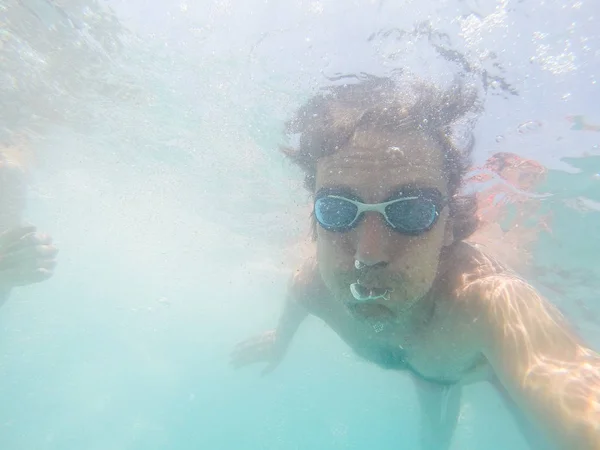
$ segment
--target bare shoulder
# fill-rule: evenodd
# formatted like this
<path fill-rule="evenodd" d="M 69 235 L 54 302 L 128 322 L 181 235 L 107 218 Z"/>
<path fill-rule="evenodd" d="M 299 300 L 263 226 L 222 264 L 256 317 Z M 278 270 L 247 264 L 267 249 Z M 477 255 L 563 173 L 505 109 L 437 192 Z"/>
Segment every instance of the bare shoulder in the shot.
<path fill-rule="evenodd" d="M 512 270 L 501 262 L 486 253 L 485 249 L 479 246 L 461 242 L 454 245 L 450 248 L 446 249 L 442 255 L 435 288 L 435 294 L 438 299 L 437 306 L 444 310 L 445 314 L 455 312 L 460 315 L 466 314 L 464 308 L 472 308 L 474 299 L 481 297 L 478 292 L 486 284 L 496 280 L 518 279 L 518 277 Z"/>
<path fill-rule="evenodd" d="M 485 250 L 466 244 L 459 252 L 457 260 L 461 262 L 455 266 L 452 276 L 455 304 L 467 320 L 479 322 L 479 337 L 486 337 L 489 343 L 497 344 L 501 342 L 518 340 L 531 343 L 532 338 L 536 336 L 536 330 L 543 335 L 550 332 L 554 340 L 559 339 L 571 350 L 578 340 L 573 330 L 557 307 L 537 290 L 535 286 L 505 265 L 486 254 Z"/>
<path fill-rule="evenodd" d="M 474 280 L 486 278 L 492 276 L 506 276 L 517 277 L 516 273 L 506 264 L 502 261 L 496 258 L 482 245 L 462 242 L 457 244 L 452 248 L 451 253 L 447 259 L 455 275 L 462 275 L 461 280 L 467 283 Z"/>
<path fill-rule="evenodd" d="M 469 331 L 472 337 L 481 343 L 481 334 L 490 335 L 492 325 L 502 328 L 505 320 L 513 320 L 522 314 L 533 315 L 555 321 L 560 317 L 557 309 L 539 294 L 533 286 L 507 265 L 487 253 L 484 247 L 465 243 L 458 243 L 442 259 L 446 269 L 442 266 L 438 289 L 440 302 L 438 302 L 439 311 L 446 315 L 448 320 Z"/>
<path fill-rule="evenodd" d="M 513 285 L 529 286 L 527 282 L 510 267 L 488 253 L 483 246 L 464 243 L 458 243 L 450 249 L 443 255 L 440 279 L 441 288 L 446 292 L 446 298 L 452 299 L 452 303 L 459 305 L 467 301 L 471 303 L 475 300 L 482 301 L 489 298 L 489 294 L 496 292 L 497 287 Z"/>

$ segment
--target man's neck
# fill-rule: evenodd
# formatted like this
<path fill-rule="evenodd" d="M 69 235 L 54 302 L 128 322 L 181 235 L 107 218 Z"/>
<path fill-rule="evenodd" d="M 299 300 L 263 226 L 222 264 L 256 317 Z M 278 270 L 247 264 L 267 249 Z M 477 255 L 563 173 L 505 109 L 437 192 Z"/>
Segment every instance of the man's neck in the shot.
<path fill-rule="evenodd" d="M 454 253 L 459 242 L 448 247 L 444 247 L 440 255 L 440 260 L 435 280 L 432 286 L 426 294 L 422 297 L 413 301 L 410 307 L 400 313 L 396 321 L 397 337 L 405 343 L 401 344 L 409 347 L 411 338 L 420 333 L 432 319 L 437 304 L 441 298 L 447 295 L 448 281 L 446 277 L 447 273 L 456 262 L 454 259 Z"/>
<path fill-rule="evenodd" d="M 404 347 L 410 346 L 412 339 L 415 335 L 419 334 L 431 319 L 435 308 L 435 298 L 429 291 L 424 297 L 414 300 L 410 308 L 401 312 L 398 316 L 395 322 L 395 327 L 394 336 L 398 339 L 400 344 Z"/>

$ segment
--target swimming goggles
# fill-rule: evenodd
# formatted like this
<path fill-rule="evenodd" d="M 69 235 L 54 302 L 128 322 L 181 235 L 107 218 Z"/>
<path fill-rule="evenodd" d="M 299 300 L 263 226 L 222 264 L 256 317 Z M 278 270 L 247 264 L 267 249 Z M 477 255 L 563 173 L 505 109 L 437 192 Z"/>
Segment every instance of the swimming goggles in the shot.
<path fill-rule="evenodd" d="M 418 188 L 404 190 L 395 194 L 383 203 L 365 203 L 358 197 L 340 190 L 324 189 L 316 193 L 314 204 L 314 212 L 316 220 L 326 230 L 337 232 L 349 231 L 357 226 L 365 212 L 373 211 L 381 214 L 389 227 L 398 232 L 410 235 L 419 235 L 431 229 L 435 224 L 441 211 L 446 204 L 446 200 L 436 188 Z"/>

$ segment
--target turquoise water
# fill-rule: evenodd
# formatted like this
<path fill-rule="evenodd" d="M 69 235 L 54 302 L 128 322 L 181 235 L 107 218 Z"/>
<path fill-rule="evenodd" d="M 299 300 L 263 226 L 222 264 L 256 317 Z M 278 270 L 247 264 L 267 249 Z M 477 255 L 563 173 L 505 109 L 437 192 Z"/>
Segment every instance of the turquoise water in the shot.
<path fill-rule="evenodd" d="M 302 176 L 278 154 L 282 121 L 327 77 L 364 71 L 388 73 L 404 68 L 443 82 L 472 62 L 467 75 L 477 82 L 488 80 L 486 110 L 476 127 L 478 165 L 495 152 L 508 151 L 540 161 L 549 171 L 538 192 L 553 194 L 542 202 L 542 211 L 553 210 L 552 232 L 539 234 L 529 272 L 532 281 L 566 313 L 586 338 L 600 349 L 597 307 L 600 192 L 600 133 L 575 128 L 566 116 L 581 114 L 589 124 L 599 124 L 597 74 L 598 33 L 589 19 L 600 11 L 591 3 L 434 2 L 417 6 L 411 2 L 198 2 L 111 2 L 112 14 L 103 3 L 80 0 L 65 3 L 4 1 L 0 6 L 2 72 L 0 126 L 3 139 L 16 131 L 27 134 L 35 154 L 26 219 L 52 235 L 60 249 L 58 271 L 49 282 L 16 290 L 0 314 L 0 450 L 87 449 L 379 449 L 418 448 L 418 406 L 411 382 L 402 374 L 384 371 L 357 359 L 335 335 L 314 318 L 302 325 L 284 363 L 270 377 L 259 376 L 260 367 L 234 371 L 228 366 L 230 349 L 240 340 L 276 325 L 289 271 L 303 253 L 299 241 L 307 235 L 308 196 L 302 189 Z M 526 449 L 525 443 L 497 395 L 485 383 L 467 387 L 453 449 Z M 435 46 L 458 50 L 452 57 L 440 58 Z M 429 20 L 431 29 L 413 24 Z"/>

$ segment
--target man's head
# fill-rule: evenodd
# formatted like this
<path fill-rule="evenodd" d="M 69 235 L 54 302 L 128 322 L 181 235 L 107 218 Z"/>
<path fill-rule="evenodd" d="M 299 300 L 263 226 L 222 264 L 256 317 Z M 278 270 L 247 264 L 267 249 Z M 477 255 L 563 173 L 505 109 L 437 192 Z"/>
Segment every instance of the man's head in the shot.
<path fill-rule="evenodd" d="M 390 79 L 371 78 L 358 84 L 334 87 L 309 101 L 288 125 L 289 132 L 299 134 L 299 147 L 284 150 L 305 172 L 305 185 L 315 197 L 315 231 L 319 265 L 323 279 L 336 298 L 346 303 L 361 303 L 372 305 L 360 307 L 366 315 L 398 316 L 429 291 L 435 279 L 442 250 L 472 233 L 475 228 L 475 201 L 457 196 L 461 181 L 470 164 L 471 145 L 461 151 L 449 140 L 450 126 L 469 111 L 475 105 L 475 96 L 464 92 L 459 83 L 447 91 L 439 91 L 432 87 L 420 85 L 402 93 Z"/>

